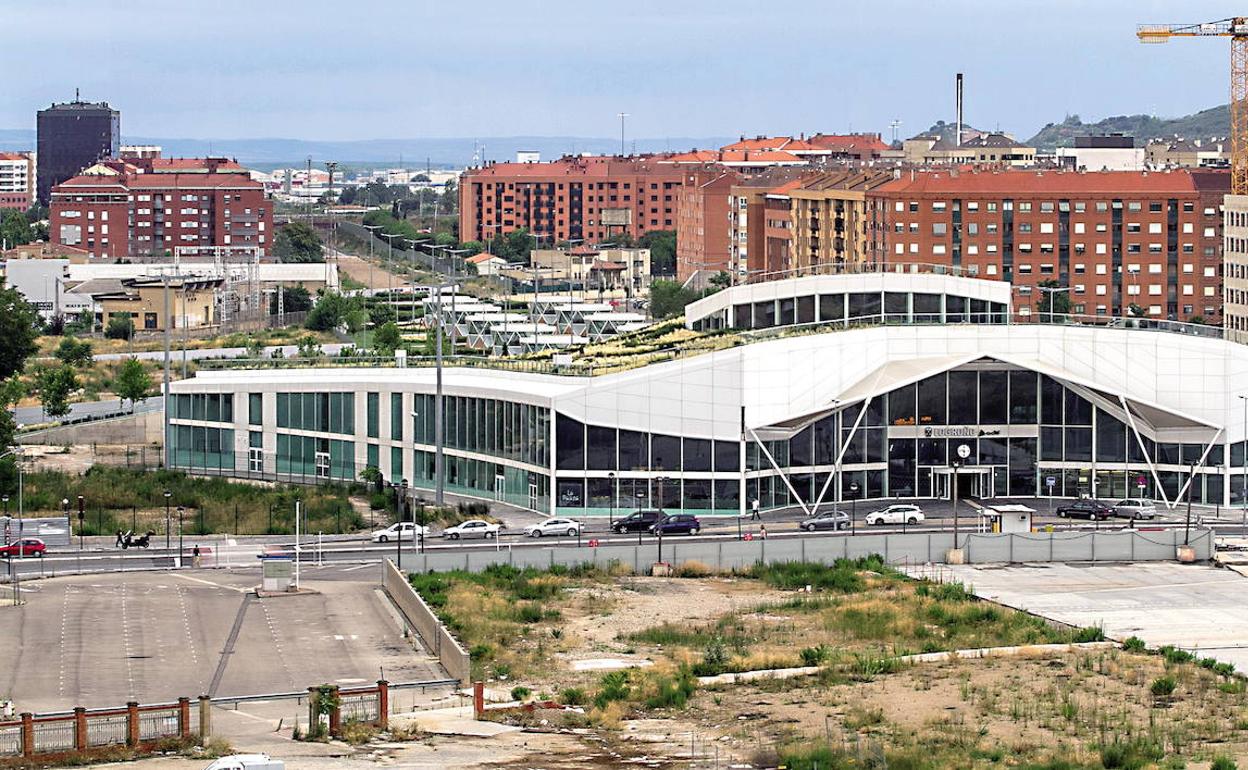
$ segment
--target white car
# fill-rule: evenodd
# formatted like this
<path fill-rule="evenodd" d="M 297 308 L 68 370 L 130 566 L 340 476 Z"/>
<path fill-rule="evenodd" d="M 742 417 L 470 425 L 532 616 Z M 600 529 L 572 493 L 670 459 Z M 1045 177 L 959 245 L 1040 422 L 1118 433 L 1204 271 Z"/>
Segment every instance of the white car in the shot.
<path fill-rule="evenodd" d="M 922 522 L 926 519 L 923 511 L 918 506 L 910 504 L 895 504 L 867 514 L 864 518 L 865 524 L 873 526 L 892 524 L 905 524 L 914 525 Z"/>
<path fill-rule="evenodd" d="M 371 536 L 372 541 L 376 543 L 384 543 L 394 540 L 411 540 L 417 536 L 427 537 L 429 533 L 429 527 L 409 522 L 400 522 L 382 530 L 374 531 Z"/>
<path fill-rule="evenodd" d="M 477 537 L 489 539 L 497 537 L 501 525 L 479 520 L 469 520 L 444 530 L 443 537 L 454 540 Z"/>
<path fill-rule="evenodd" d="M 1152 519 L 1156 517 L 1157 511 L 1153 501 L 1144 499 L 1123 499 L 1112 504 L 1113 512 L 1116 517 L 1132 519 Z"/>
<path fill-rule="evenodd" d="M 222 757 L 212 762 L 205 770 L 284 770 L 284 762 L 270 758 L 267 754 L 257 753 L 259 754 L 238 754 Z"/>
<path fill-rule="evenodd" d="M 579 535 L 582 530 L 582 524 L 572 519 L 566 518 L 551 518 L 535 524 L 524 527 L 524 534 L 529 537 L 536 538 L 544 536 L 557 536 L 564 535 L 571 537 Z"/>

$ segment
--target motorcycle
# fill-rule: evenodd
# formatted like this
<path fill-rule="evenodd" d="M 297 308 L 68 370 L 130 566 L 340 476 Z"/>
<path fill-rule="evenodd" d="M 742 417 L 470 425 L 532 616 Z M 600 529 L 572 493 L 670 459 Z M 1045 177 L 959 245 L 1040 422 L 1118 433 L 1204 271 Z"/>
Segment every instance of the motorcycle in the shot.
<path fill-rule="evenodd" d="M 128 531 L 121 537 L 121 548 L 125 550 L 132 547 L 145 549 L 149 547 L 151 538 L 156 533 L 152 530 L 137 538 L 133 536 L 133 532 Z"/>

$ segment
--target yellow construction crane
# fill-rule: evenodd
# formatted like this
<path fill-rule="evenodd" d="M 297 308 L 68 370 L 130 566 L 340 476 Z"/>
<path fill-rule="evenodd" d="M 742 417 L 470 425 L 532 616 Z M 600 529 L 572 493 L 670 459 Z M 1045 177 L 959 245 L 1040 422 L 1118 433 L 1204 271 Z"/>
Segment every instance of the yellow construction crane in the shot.
<path fill-rule="evenodd" d="M 1230 84 L 1231 143 L 1231 193 L 1238 195 L 1248 194 L 1248 17 L 1234 17 L 1213 22 L 1198 24 L 1155 24 L 1137 25 L 1137 37 L 1143 43 L 1164 43 L 1175 37 L 1231 37 Z"/>

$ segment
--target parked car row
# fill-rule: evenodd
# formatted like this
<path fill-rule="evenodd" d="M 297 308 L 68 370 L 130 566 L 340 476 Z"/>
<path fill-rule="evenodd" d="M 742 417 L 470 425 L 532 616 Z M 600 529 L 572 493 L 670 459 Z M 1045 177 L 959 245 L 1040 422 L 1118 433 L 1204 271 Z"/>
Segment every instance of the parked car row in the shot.
<path fill-rule="evenodd" d="M 1064 518 L 1085 518 L 1093 521 L 1104 520 L 1115 517 L 1135 520 L 1154 519 L 1157 513 L 1155 505 L 1152 501 L 1143 499 L 1124 499 L 1112 503 L 1089 498 L 1084 498 L 1060 506 L 1055 510 L 1058 516 Z"/>
<path fill-rule="evenodd" d="M 695 515 L 683 513 L 666 513 L 656 510 L 640 510 L 617 519 L 611 525 L 611 531 L 616 534 L 643 532 L 654 534 L 698 534 L 701 530 L 701 522 Z M 1087 498 L 1066 503 L 1056 509 L 1057 516 L 1065 518 L 1085 518 L 1095 521 L 1113 517 L 1133 519 L 1153 519 L 1157 513 L 1153 501 L 1143 499 L 1124 499 L 1113 503 Z M 925 513 L 919 505 L 898 503 L 865 513 L 861 519 L 866 526 L 917 525 L 925 521 Z M 552 517 L 523 528 L 523 534 L 530 538 L 580 536 L 584 531 L 584 523 L 568 517 Z M 453 540 L 476 538 L 492 539 L 498 536 L 502 525 L 474 518 L 445 529 L 440 536 Z M 799 522 L 799 529 L 808 532 L 828 530 L 839 531 L 851 529 L 853 525 L 851 515 L 833 508 Z M 431 527 L 410 522 L 400 522 L 372 533 L 372 542 L 383 543 L 429 537 L 432 533 Z M 42 555 L 44 544 L 36 539 L 27 539 L 39 546 L 32 546 L 27 555 Z M 6 554 L 5 548 L 0 548 L 0 557 Z"/>

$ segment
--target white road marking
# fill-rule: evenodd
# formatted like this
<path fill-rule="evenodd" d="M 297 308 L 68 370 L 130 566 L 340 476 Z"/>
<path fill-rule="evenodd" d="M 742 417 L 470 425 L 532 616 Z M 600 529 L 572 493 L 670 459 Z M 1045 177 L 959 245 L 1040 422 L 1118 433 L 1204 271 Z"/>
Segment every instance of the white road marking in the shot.
<path fill-rule="evenodd" d="M 214 582 L 188 575 L 175 573 L 173 576 L 181 579 L 199 583 L 240 593 L 248 593 L 253 589 L 247 588 L 241 588 Z"/>

